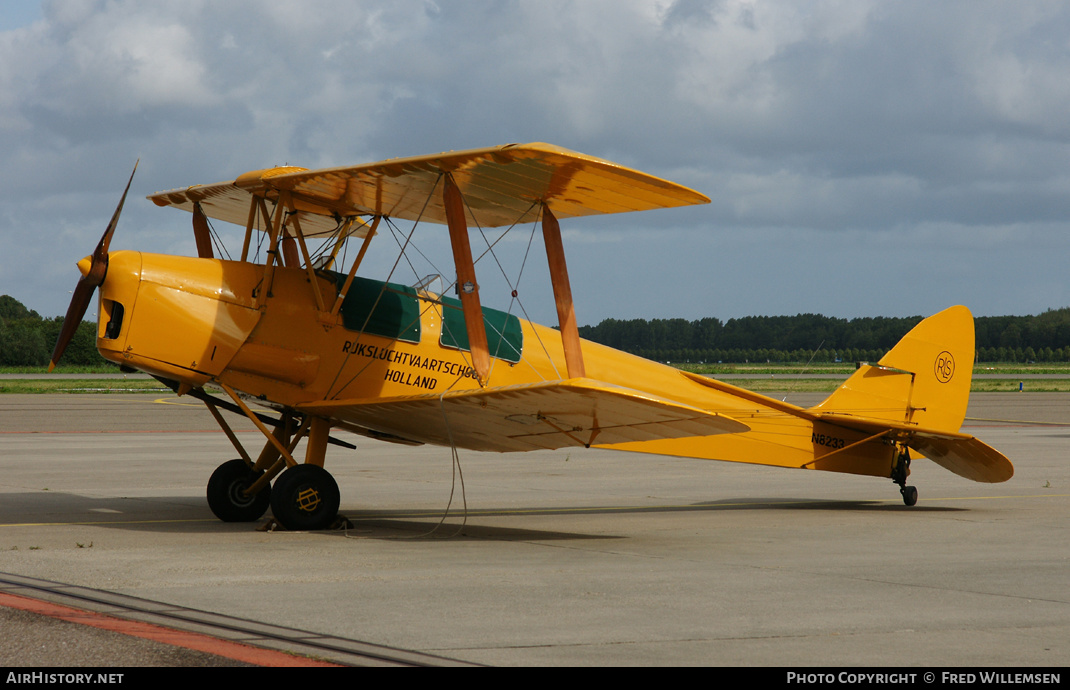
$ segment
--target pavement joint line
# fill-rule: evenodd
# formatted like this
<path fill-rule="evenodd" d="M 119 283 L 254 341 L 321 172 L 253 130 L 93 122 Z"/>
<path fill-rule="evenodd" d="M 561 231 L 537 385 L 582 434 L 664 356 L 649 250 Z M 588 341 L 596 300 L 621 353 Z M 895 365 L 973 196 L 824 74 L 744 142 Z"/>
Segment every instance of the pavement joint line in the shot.
<path fill-rule="evenodd" d="M 199 633 L 189 632 L 145 622 L 114 617 L 103 614 L 70 607 L 24 596 L 0 592 L 0 606 L 16 609 L 82 625 L 226 658 L 263 667 L 338 667 L 338 664 L 291 655 L 283 652 L 255 647 Z"/>
<path fill-rule="evenodd" d="M 0 605 L 139 637 L 142 630 L 147 630 L 150 634 L 161 631 L 162 639 L 151 637 L 147 639 L 264 667 L 417 666 L 475 666 L 479 665 L 422 651 L 386 646 L 370 642 L 300 629 L 162 602 L 114 592 L 8 573 L 0 572 Z M 116 623 L 129 625 L 130 629 L 114 629 Z M 207 648 L 185 644 L 187 638 L 193 644 L 209 644 Z"/>

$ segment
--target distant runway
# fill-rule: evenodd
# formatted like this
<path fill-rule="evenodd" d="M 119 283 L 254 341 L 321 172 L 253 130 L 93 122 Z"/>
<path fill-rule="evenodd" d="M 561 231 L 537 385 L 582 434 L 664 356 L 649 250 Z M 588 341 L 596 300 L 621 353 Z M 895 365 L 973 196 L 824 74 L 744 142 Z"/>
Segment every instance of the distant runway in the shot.
<path fill-rule="evenodd" d="M 1006 453 L 1017 466 L 1013 480 L 997 485 L 970 483 L 925 460 L 914 463 L 911 481 L 920 491 L 918 506 L 907 508 L 890 480 L 591 450 L 501 454 L 460 452 L 463 487 L 447 449 L 397 446 L 345 435 L 359 450 L 330 449 L 327 464 L 342 488 L 342 510 L 355 524 L 347 533 L 271 533 L 215 520 L 204 501 L 204 486 L 215 465 L 236 455 L 201 404 L 165 395 L 0 395 L 0 592 L 27 594 L 27 580 L 71 585 L 57 600 L 87 591 L 111 594 L 117 602 L 148 601 L 147 621 L 168 609 L 216 619 L 242 619 L 229 638 L 284 649 L 290 643 L 268 641 L 268 630 L 293 630 L 348 646 L 382 647 L 434 663 L 512 665 L 1033 666 L 1065 666 L 1070 656 L 1070 394 L 974 394 L 966 430 Z M 65 665 L 79 660 L 51 644 L 36 658 L 0 650 L 0 665 Z M 43 624 L 11 615 L 2 625 L 24 625 L 28 635 Z M 251 446 L 259 443 L 251 426 L 231 417 Z M 197 624 L 177 615 L 166 625 L 197 630 Z M 824 396 L 798 393 L 788 400 L 808 405 Z M 83 605 L 93 611 L 109 608 L 88 598 Z M 340 650 L 335 661 L 359 664 Z M 439 524 L 453 492 L 450 516 Z"/>

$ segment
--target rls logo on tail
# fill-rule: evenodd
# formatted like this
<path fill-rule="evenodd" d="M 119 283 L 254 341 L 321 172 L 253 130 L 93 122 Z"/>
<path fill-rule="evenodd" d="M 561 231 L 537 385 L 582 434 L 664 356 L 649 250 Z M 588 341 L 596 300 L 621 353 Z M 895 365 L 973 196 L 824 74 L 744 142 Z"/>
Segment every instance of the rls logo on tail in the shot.
<path fill-rule="evenodd" d="M 947 351 L 943 351 L 937 356 L 934 369 L 937 380 L 942 383 L 947 383 L 952 379 L 955 369 L 955 363 L 954 358 L 951 353 Z"/>

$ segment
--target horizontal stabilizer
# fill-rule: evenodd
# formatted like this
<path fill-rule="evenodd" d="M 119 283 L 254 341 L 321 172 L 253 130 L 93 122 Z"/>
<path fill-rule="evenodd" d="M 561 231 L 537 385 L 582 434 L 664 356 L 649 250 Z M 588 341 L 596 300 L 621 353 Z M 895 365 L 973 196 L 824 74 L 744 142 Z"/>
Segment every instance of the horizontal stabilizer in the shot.
<path fill-rule="evenodd" d="M 814 416 L 821 421 L 873 434 L 888 432 L 888 437 L 900 440 L 913 450 L 959 476 L 979 482 L 998 483 L 1011 479 L 1014 471 L 1012 463 L 1003 454 L 968 434 L 927 428 L 912 424 L 844 414 L 825 413 Z"/>
<path fill-rule="evenodd" d="M 609 444 L 749 431 L 749 426 L 728 417 L 624 387 L 577 377 L 562 381 L 381 399 L 332 400 L 298 405 L 300 411 L 331 416 L 358 426 L 422 442 L 488 451 L 520 451 Z"/>
<path fill-rule="evenodd" d="M 978 482 L 997 483 L 1009 480 L 1013 475 L 1013 464 L 1002 453 L 973 437 L 948 439 L 943 435 L 929 435 L 919 432 L 908 444 L 910 448 L 955 474 Z"/>

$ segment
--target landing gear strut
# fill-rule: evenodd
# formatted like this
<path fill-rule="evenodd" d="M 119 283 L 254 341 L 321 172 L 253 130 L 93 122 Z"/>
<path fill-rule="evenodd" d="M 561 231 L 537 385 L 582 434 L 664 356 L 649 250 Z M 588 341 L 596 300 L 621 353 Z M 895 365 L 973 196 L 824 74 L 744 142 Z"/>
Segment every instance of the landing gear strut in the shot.
<path fill-rule="evenodd" d="M 216 408 L 216 400 L 208 396 L 199 396 L 243 458 L 226 462 L 213 473 L 207 488 L 208 502 L 214 514 L 224 521 L 251 521 L 261 518 L 270 504 L 276 522 L 287 530 L 318 530 L 331 528 L 338 516 L 340 493 L 335 479 L 322 467 L 330 437 L 331 422 L 326 418 L 306 417 L 295 434 L 292 425 L 296 417 L 291 410 L 285 410 L 273 433 L 228 385 L 218 382 L 234 402 L 234 409 L 244 413 L 268 440 L 254 463 Z M 298 464 L 292 454 L 299 441 L 308 435 L 304 464 Z M 245 492 L 253 485 L 259 490 L 255 493 Z M 274 478 L 274 487 L 266 483 Z"/>
<path fill-rule="evenodd" d="M 894 467 L 891 478 L 899 485 L 901 494 L 905 505 L 909 506 L 913 506 L 917 503 L 918 497 L 918 492 L 916 487 L 906 485 L 906 480 L 909 473 L 910 460 L 909 451 L 906 447 L 900 447 L 895 467 Z"/>

